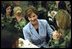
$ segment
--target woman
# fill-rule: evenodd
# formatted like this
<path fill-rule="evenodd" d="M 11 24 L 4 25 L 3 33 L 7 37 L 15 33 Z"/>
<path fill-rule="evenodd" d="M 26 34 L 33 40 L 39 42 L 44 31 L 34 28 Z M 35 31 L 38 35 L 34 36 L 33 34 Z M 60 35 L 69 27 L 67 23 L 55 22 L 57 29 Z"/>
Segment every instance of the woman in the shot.
<path fill-rule="evenodd" d="M 22 29 L 27 23 L 27 22 L 23 16 L 22 13 L 22 8 L 18 6 L 16 6 L 16 8 L 15 6 L 13 10 L 14 12 L 14 17 L 12 23 L 13 23 L 15 28 L 17 28 L 18 32 L 19 30 L 20 36 L 21 38 L 25 38 L 21 35 L 24 35 L 22 33 Z"/>
<path fill-rule="evenodd" d="M 1 18 L 1 24 L 2 28 L 0 29 L 6 29 L 10 30 L 10 24 L 12 27 L 11 23 L 12 19 L 12 6 L 8 3 L 6 3 L 5 8 L 5 15 L 2 15 Z"/>
<path fill-rule="evenodd" d="M 42 20 L 37 19 L 38 15 L 37 17 L 37 12 L 35 8 L 34 7 L 30 7 L 24 12 L 26 12 L 26 16 L 30 22 L 23 28 L 23 33 L 25 40 L 28 40 L 37 46 L 41 48 L 41 47 L 44 48 L 42 47 L 47 48 L 48 48 L 48 47 L 47 43 L 52 34 L 53 31 L 50 27 L 46 20 L 40 19 Z M 55 33 L 56 33 L 56 32 L 55 31 Z M 46 43 L 46 41 L 47 41 L 47 42 Z"/>
<path fill-rule="evenodd" d="M 54 48 L 70 48 L 71 46 L 70 42 L 71 44 L 71 28 L 70 27 L 71 23 L 70 16 L 67 11 L 66 11 L 62 9 L 58 10 L 58 12 L 56 16 L 55 16 L 58 28 L 57 30 L 61 35 L 60 39 L 59 37 L 55 37 L 57 38 L 53 40 L 51 39 L 49 43 L 50 43 L 51 46 L 49 47 Z"/>
<path fill-rule="evenodd" d="M 57 15 L 56 16 L 56 20 L 59 28 L 58 29 L 59 33 L 60 31 L 62 35 L 64 40 L 65 44 L 64 44 L 66 48 L 67 48 L 71 47 L 70 42 L 71 44 L 71 20 L 70 16 L 68 12 L 63 10 L 59 10 L 58 12 L 60 13 Z M 60 15 L 60 16 L 59 17 L 59 15 Z M 63 43 L 63 42 L 62 41 L 62 43 Z"/>

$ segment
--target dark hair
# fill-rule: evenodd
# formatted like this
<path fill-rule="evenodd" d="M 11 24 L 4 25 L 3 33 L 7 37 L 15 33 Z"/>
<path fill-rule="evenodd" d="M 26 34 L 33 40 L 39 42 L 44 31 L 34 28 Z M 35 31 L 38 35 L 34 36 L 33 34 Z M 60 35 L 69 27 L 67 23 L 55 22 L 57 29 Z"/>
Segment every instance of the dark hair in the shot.
<path fill-rule="evenodd" d="M 5 8 L 5 9 L 10 6 L 12 6 L 8 3 L 6 3 Z"/>
<path fill-rule="evenodd" d="M 13 32 L 9 32 L 9 31 L 4 29 L 2 30 L 1 31 L 1 48 L 12 48 L 12 46 L 16 41 L 16 39 L 17 41 L 19 37 L 17 33 Z"/>
<path fill-rule="evenodd" d="M 38 15 L 38 13 L 35 7 L 31 6 L 30 6 L 26 9 L 25 13 L 25 17 L 28 18 L 28 15 L 29 17 L 32 12 L 33 12 Z"/>
<path fill-rule="evenodd" d="M 66 3 L 64 1 L 60 1 L 58 4 L 58 8 L 61 9 L 67 10 L 66 9 Z"/>
<path fill-rule="evenodd" d="M 5 3 L 4 12 L 5 15 L 6 13 L 6 7 L 7 9 L 10 5 L 11 7 L 11 11 L 10 16 L 14 15 L 13 14 L 13 9 L 12 11 L 13 8 L 10 3 Z"/>

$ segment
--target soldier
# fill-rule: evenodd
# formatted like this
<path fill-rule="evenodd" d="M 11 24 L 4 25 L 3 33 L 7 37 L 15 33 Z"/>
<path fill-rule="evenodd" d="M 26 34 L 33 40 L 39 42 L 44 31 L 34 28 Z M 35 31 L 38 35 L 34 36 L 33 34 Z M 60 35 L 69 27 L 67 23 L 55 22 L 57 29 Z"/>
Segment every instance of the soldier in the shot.
<path fill-rule="evenodd" d="M 14 10 L 14 15 L 12 23 L 13 23 L 15 28 L 17 28 L 17 31 L 19 31 L 20 37 L 23 38 L 24 38 L 22 33 L 22 29 L 27 23 L 27 22 L 23 16 L 22 15 L 22 11 L 21 7 L 17 6 L 15 8 L 14 6 L 13 12 Z"/>
<path fill-rule="evenodd" d="M 70 45 L 71 41 L 71 30 L 70 26 L 71 22 L 69 13 L 66 11 L 62 9 L 60 9 L 55 17 L 56 19 L 57 24 L 58 28 L 59 29 L 57 29 L 60 34 L 59 36 L 61 37 L 55 37 L 54 35 L 54 38 L 50 40 L 50 42 L 49 43 L 51 48 L 68 48 L 72 45 Z"/>
<path fill-rule="evenodd" d="M 13 10 L 11 8 L 12 8 L 11 5 L 9 3 L 6 4 L 6 6 L 5 6 L 5 14 L 3 14 L 1 15 L 1 22 L 2 24 L 1 24 L 1 29 L 7 29 L 10 30 L 12 25 L 11 25 L 11 21 L 12 21 L 12 15 L 11 15 L 12 12 L 11 11 Z M 11 25 L 11 26 L 10 25 Z"/>

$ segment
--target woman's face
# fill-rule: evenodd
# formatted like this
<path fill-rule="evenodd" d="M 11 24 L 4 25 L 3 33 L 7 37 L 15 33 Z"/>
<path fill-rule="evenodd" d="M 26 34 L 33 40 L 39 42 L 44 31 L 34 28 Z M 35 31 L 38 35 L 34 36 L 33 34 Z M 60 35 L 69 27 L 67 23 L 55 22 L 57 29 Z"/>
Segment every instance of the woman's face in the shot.
<path fill-rule="evenodd" d="M 19 12 L 14 15 L 18 16 L 21 16 L 21 12 Z"/>
<path fill-rule="evenodd" d="M 37 18 L 38 16 L 34 13 L 32 12 L 30 16 L 29 15 L 28 19 L 33 25 L 37 23 Z"/>
<path fill-rule="evenodd" d="M 6 9 L 6 14 L 10 15 L 11 11 L 11 6 L 8 6 Z"/>

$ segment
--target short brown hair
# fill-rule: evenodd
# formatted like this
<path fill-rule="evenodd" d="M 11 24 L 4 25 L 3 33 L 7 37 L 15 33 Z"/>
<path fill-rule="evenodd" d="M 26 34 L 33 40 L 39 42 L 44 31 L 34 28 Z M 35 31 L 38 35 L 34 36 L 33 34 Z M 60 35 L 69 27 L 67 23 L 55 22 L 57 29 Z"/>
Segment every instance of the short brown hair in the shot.
<path fill-rule="evenodd" d="M 32 12 L 36 14 L 38 14 L 38 13 L 35 7 L 31 6 L 30 6 L 26 9 L 25 14 L 25 15 L 28 19 L 28 16 L 30 16 Z"/>

